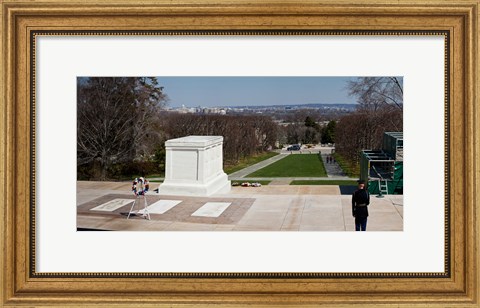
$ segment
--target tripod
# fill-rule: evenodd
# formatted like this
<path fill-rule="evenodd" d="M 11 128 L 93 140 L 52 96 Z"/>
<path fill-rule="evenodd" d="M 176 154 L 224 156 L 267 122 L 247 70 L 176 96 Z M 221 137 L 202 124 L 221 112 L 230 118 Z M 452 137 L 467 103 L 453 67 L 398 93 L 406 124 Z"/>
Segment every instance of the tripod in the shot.
<path fill-rule="evenodd" d="M 150 220 L 150 215 L 147 208 L 148 204 L 147 203 L 146 195 L 145 194 L 141 195 L 137 195 L 135 200 L 132 205 L 127 217 L 128 220 L 132 213 L 137 214 L 140 209 L 135 212 L 137 213 L 134 213 L 134 209 L 136 204 L 137 204 L 137 200 L 139 200 L 143 195 L 144 203 L 144 210 L 143 217 L 146 219 Z M 138 203 L 140 203 L 139 201 Z"/>
<path fill-rule="evenodd" d="M 127 218 L 128 220 L 133 211 L 134 213 L 134 208 L 137 202 L 141 196 L 143 196 L 144 202 L 144 210 L 143 217 L 146 219 L 150 220 L 150 215 L 147 208 L 148 204 L 147 203 L 146 194 L 149 189 L 149 184 L 148 180 L 142 177 L 141 178 L 137 178 L 133 181 L 132 186 L 132 190 L 136 197 L 134 201 L 128 214 Z M 140 190 L 137 191 L 137 184 L 139 185 Z M 140 209 L 135 213 L 136 215 Z"/>

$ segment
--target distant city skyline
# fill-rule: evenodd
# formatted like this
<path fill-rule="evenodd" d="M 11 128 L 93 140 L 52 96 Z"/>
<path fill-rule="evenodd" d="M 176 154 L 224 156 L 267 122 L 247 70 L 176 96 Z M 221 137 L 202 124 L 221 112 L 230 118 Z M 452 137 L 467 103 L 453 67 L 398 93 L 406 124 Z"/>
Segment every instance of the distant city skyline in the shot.
<path fill-rule="evenodd" d="M 200 106 L 204 107 L 255 106 L 315 104 L 356 104 L 356 98 L 348 96 L 347 82 L 356 77 L 320 77 L 312 76 L 290 77 L 256 76 L 242 77 L 238 76 L 212 77 L 208 76 L 188 77 L 179 77 L 157 76 L 159 84 L 164 87 L 164 91 L 169 97 L 168 106 L 175 108 L 182 107 L 195 107 Z"/>

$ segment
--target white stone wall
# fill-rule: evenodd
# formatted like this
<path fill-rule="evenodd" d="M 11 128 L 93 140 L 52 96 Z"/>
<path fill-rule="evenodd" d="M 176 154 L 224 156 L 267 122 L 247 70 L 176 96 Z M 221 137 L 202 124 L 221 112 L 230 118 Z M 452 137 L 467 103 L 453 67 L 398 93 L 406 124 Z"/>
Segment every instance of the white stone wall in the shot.
<path fill-rule="evenodd" d="M 181 138 L 173 139 L 166 141 L 166 171 L 164 183 L 159 186 L 159 193 L 172 195 L 200 195 L 204 196 L 219 192 L 228 192 L 230 189 L 230 182 L 227 175 L 223 171 L 223 136 L 188 136 Z"/>

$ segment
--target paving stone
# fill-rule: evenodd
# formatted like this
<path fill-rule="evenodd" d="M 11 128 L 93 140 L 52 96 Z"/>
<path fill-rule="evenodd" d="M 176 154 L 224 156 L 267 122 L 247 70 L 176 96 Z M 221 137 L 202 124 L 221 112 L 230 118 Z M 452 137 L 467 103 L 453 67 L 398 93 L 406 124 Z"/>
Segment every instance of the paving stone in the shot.
<path fill-rule="evenodd" d="M 277 180 L 273 180 L 269 183 L 269 187 L 271 185 L 289 185 L 291 181 L 292 180 L 286 179 L 278 179 Z"/>
<path fill-rule="evenodd" d="M 200 208 L 193 213 L 192 216 L 214 217 L 218 217 L 232 204 L 229 202 L 207 202 Z"/>
<path fill-rule="evenodd" d="M 153 214 L 163 214 L 174 207 L 175 206 L 182 202 L 182 200 L 162 200 L 164 199 L 157 201 L 152 204 L 147 206 L 147 209 L 148 213 Z M 145 210 L 144 209 L 139 212 L 144 215 Z"/>
<path fill-rule="evenodd" d="M 289 207 L 281 228 L 281 230 L 288 231 L 294 231 L 299 230 L 304 209 L 305 205 L 305 196 L 300 196 L 297 198 L 293 199 Z"/>
<path fill-rule="evenodd" d="M 130 204 L 134 201 L 130 199 L 123 199 L 117 198 L 90 209 L 90 211 L 103 211 L 112 212 L 128 204 Z"/>
<path fill-rule="evenodd" d="M 140 216 L 134 216 L 127 220 L 126 215 L 130 209 L 131 203 L 111 211 L 91 211 L 91 209 L 115 199 L 136 200 L 130 189 L 130 183 L 88 182 L 77 182 L 77 228 L 130 231 L 134 230 L 147 231 L 300 231 L 354 231 L 354 219 L 351 214 L 351 195 L 341 195 L 337 186 L 295 186 L 287 185 L 265 186 L 256 188 L 232 187 L 230 194 L 221 194 L 208 197 L 164 196 L 153 193 L 147 195 L 148 204 L 152 205 L 161 200 L 168 200 L 179 203 L 167 211 L 150 212 L 151 220 L 147 220 Z M 386 195 L 384 199 L 372 196 L 369 208 L 370 215 L 367 226 L 367 231 L 403 231 L 403 195 Z M 217 217 L 191 216 L 208 202 L 230 203 L 230 205 Z M 81 204 L 78 200 L 87 200 Z"/>

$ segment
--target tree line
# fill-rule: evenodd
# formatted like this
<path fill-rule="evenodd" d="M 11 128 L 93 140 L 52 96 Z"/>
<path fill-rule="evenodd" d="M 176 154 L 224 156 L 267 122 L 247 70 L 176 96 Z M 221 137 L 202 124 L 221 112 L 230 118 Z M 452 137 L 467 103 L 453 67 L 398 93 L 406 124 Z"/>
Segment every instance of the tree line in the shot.
<path fill-rule="evenodd" d="M 317 143 L 327 144 L 334 143 L 334 133 L 336 124 L 336 120 L 330 120 L 327 125 L 324 126 L 320 125 L 316 119 L 309 115 L 305 117 L 304 121 L 292 122 L 285 126 L 283 130 L 283 134 L 285 137 L 285 142 L 288 144 L 319 144 Z"/>
<path fill-rule="evenodd" d="M 258 115 L 237 115 L 233 116 L 225 115 L 215 115 L 179 114 L 172 113 L 164 115 L 164 130 L 168 139 L 182 137 L 190 135 L 216 135 L 224 137 L 223 151 L 225 160 L 230 163 L 236 163 L 242 158 L 273 149 L 277 141 L 278 126 L 270 117 Z"/>
<path fill-rule="evenodd" d="M 191 135 L 218 135 L 224 137 L 223 154 L 226 161 L 233 164 L 245 157 L 273 149 L 278 139 L 278 127 L 270 117 L 258 115 L 243 116 L 182 114 L 168 113 L 163 110 L 169 98 L 156 78 L 118 77 L 93 77 L 89 78 L 79 78 L 77 96 L 77 179 L 97 179 L 102 180 L 164 172 L 165 150 L 164 144 L 166 140 Z"/>
<path fill-rule="evenodd" d="M 403 86 L 402 79 L 394 77 L 367 77 L 354 79 L 347 86 L 350 95 L 357 98 L 357 111 L 328 122 L 324 127 L 318 124 L 320 120 L 324 121 L 320 113 L 309 113 L 305 110 L 292 112 L 287 126 L 280 126 L 275 123 L 271 116 L 251 115 L 180 114 L 165 112 L 164 108 L 169 99 L 163 88 L 155 77 L 91 77 L 77 79 L 77 179 L 98 179 L 102 180 L 164 172 L 165 154 L 164 142 L 169 139 L 193 135 L 218 135 L 224 137 L 223 153 L 225 161 L 229 164 L 235 164 L 242 158 L 273 149 L 279 143 L 296 144 L 335 143 L 337 152 L 353 165 L 358 164 L 359 154 L 362 149 L 375 149 L 381 146 L 383 131 L 403 131 Z"/>
<path fill-rule="evenodd" d="M 335 144 L 336 152 L 349 162 L 354 169 L 359 165 L 360 152 L 364 149 L 380 149 L 382 144 L 383 136 L 384 132 L 398 132 L 403 131 L 403 79 L 396 77 L 363 77 L 350 81 L 347 87 L 350 95 L 357 98 L 357 106 L 356 111 L 339 119 L 335 129 Z"/>
<path fill-rule="evenodd" d="M 77 83 L 77 172 L 79 178 L 96 178 L 104 180 L 112 173 L 112 166 L 121 163 L 132 162 L 148 155 L 151 148 L 151 143 L 158 140 L 159 134 L 155 129 L 159 112 L 168 99 L 163 89 L 159 84 L 156 78 L 120 77 L 93 77 L 91 78 L 78 78 Z"/>

